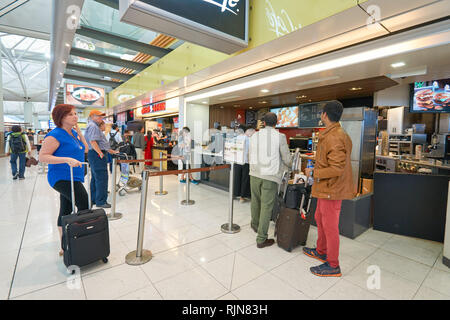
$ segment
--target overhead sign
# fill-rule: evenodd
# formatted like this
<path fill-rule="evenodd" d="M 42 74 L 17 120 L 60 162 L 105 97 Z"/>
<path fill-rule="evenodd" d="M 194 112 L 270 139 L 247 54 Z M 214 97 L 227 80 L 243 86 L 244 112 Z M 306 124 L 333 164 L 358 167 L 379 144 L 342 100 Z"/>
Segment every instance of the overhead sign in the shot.
<path fill-rule="evenodd" d="M 149 105 L 143 105 L 141 113 L 144 114 L 152 113 L 156 112 L 165 111 L 166 109 L 166 102 L 160 102 L 162 103 L 157 103 Z"/>
<path fill-rule="evenodd" d="M 248 47 L 248 28 L 249 0 L 192 0 L 188 1 L 170 0 L 120 0 L 119 7 L 121 21 L 139 26 L 222 52 L 230 54 Z"/>

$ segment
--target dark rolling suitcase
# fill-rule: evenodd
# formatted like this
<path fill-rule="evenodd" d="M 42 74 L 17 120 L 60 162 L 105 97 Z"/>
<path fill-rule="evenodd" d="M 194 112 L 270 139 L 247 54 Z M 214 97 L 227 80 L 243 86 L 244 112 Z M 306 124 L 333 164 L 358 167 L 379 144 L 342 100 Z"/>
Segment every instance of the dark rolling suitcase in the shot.
<path fill-rule="evenodd" d="M 301 189 L 301 194 L 300 209 L 284 208 L 281 211 L 276 222 L 275 233 L 277 240 L 278 246 L 290 252 L 299 245 L 304 246 L 306 243 L 312 218 L 313 215 L 309 213 L 311 198 L 311 187 L 304 185 Z"/>
<path fill-rule="evenodd" d="M 283 173 L 281 185 L 280 183 L 279 188 L 272 211 L 271 221 L 276 222 L 278 217 L 280 213 L 285 207 L 285 200 L 286 192 L 288 185 L 289 172 L 287 170 Z"/>
<path fill-rule="evenodd" d="M 64 253 L 64 263 L 67 267 L 74 265 L 81 267 L 100 260 L 107 264 L 110 252 L 109 231 L 108 219 L 104 209 L 92 209 L 82 210 L 75 213 L 75 199 L 73 181 L 73 169 L 71 168 L 71 174 L 72 214 L 62 217 L 63 234 L 62 235 L 62 246 Z M 89 192 L 89 205 L 91 205 L 91 197 Z"/>

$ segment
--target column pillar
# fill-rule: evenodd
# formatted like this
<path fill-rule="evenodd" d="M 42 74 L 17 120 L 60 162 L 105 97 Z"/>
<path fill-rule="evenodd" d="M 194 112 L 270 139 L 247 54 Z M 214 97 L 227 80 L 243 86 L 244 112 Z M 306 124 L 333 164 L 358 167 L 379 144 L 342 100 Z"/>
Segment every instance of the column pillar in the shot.
<path fill-rule="evenodd" d="M 3 89 L 2 70 L 2 60 L 0 55 L 0 157 L 4 156 L 4 147 L 5 149 L 4 142 L 4 129 L 5 131 L 4 122 L 4 115 L 3 96 Z"/>
<path fill-rule="evenodd" d="M 24 102 L 24 122 L 31 126 L 33 126 L 33 103 L 31 102 Z"/>
<path fill-rule="evenodd" d="M 38 113 L 33 113 L 33 119 L 32 123 L 33 129 L 41 129 L 40 120 L 39 122 L 39 117 Z"/>

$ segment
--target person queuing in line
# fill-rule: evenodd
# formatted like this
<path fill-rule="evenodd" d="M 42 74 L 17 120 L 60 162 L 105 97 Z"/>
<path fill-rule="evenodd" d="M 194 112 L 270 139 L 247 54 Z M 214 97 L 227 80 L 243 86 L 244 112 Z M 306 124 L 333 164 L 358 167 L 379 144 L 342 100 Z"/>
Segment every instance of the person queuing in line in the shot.
<path fill-rule="evenodd" d="M 304 173 L 308 176 L 313 175 L 314 181 L 312 188 L 312 197 L 318 198 L 315 216 L 318 233 L 317 248 L 302 248 L 305 254 L 324 263 L 309 269 L 314 275 L 325 277 L 338 277 L 342 275 L 339 264 L 339 218 L 342 200 L 354 198 L 351 162 L 352 140 L 339 124 L 343 111 L 343 105 L 338 101 L 330 101 L 325 105 L 321 115 L 321 120 L 325 125 L 326 129 L 319 134 L 315 164 L 315 168 L 307 168 Z"/>
<path fill-rule="evenodd" d="M 146 134 L 145 139 L 146 145 L 145 152 L 144 156 L 146 160 L 149 159 L 150 161 L 153 157 L 152 156 L 153 146 L 154 144 L 152 131 L 150 130 L 148 131 L 147 132 L 147 136 Z M 152 162 L 145 162 L 146 167 L 147 166 L 151 166 L 153 165 Z"/>
<path fill-rule="evenodd" d="M 107 203 L 108 185 L 107 153 L 114 154 L 118 153 L 118 151 L 112 150 L 104 134 L 100 129 L 100 125 L 103 121 L 102 118 L 106 115 L 98 110 L 92 110 L 89 115 L 89 122 L 85 132 L 85 137 L 89 147 L 88 156 L 88 161 L 91 167 L 92 177 L 90 187 L 91 188 L 92 204 L 102 208 L 111 208 L 111 204 Z"/>
<path fill-rule="evenodd" d="M 131 143 L 132 132 L 129 130 L 124 130 L 124 134 L 123 137 L 124 143 Z"/>
<path fill-rule="evenodd" d="M 112 124 L 111 131 L 110 129 L 109 136 L 109 141 L 111 149 L 116 150 L 123 144 L 123 140 L 122 136 L 120 132 L 117 124 Z"/>
<path fill-rule="evenodd" d="M 240 134 L 236 137 L 236 141 L 238 142 L 242 141 L 244 147 L 243 163 L 236 163 L 234 168 L 235 172 L 234 181 L 234 197 L 239 197 L 241 203 L 243 203 L 250 198 L 250 184 L 249 167 L 248 156 L 250 139 L 245 133 L 247 129 L 246 125 L 241 124 L 238 126 L 237 133 Z"/>
<path fill-rule="evenodd" d="M 183 170 L 186 170 L 190 168 L 187 165 L 187 164 L 188 159 L 190 164 L 191 153 L 192 141 L 190 130 L 188 127 L 184 127 L 180 133 L 178 139 L 178 149 L 179 155 L 183 157 Z M 190 181 L 194 184 L 199 184 L 199 182 L 193 178 L 193 177 L 191 173 L 188 174 Z M 182 173 L 180 182 L 182 183 L 186 183 L 185 176 L 186 175 Z"/>
<path fill-rule="evenodd" d="M 106 128 L 106 124 L 103 120 L 99 125 L 100 130 L 101 130 L 104 136 L 105 141 L 109 143 L 110 147 L 110 149 L 115 150 L 111 147 L 111 143 L 106 139 L 106 132 L 105 134 Z M 111 153 L 108 152 L 106 155 L 107 157 L 107 162 L 109 166 L 109 170 L 112 175 L 112 158 Z"/>
<path fill-rule="evenodd" d="M 291 157 L 287 142 L 285 135 L 280 133 L 274 128 L 277 123 L 277 117 L 275 113 L 270 112 L 265 114 L 263 118 L 264 128 L 254 134 L 250 139 L 249 157 L 250 167 L 251 203 L 251 227 L 257 234 L 256 242 L 258 248 L 263 248 L 274 244 L 274 239 L 268 239 L 268 230 L 274 204 L 278 190 L 278 186 L 281 182 L 283 171 L 289 167 L 291 162 Z"/>
<path fill-rule="evenodd" d="M 61 217 L 72 213 L 71 180 L 70 167 L 73 168 L 75 203 L 78 210 L 84 210 L 89 208 L 88 195 L 83 185 L 84 179 L 84 171 L 82 163 L 85 161 L 85 151 L 88 147 L 87 143 L 78 125 L 78 118 L 76 110 L 74 106 L 65 104 L 55 106 L 52 112 L 52 119 L 57 127 L 45 136 L 39 155 L 39 161 L 49 164 L 47 177 L 49 185 L 60 194 L 60 207 L 57 222 L 60 238 L 62 237 L 62 228 Z M 58 254 L 63 255 L 63 249 Z"/>
<path fill-rule="evenodd" d="M 140 160 L 146 159 L 144 157 L 144 152 L 146 148 L 146 143 L 144 135 L 145 130 L 144 126 L 141 126 L 139 130 L 133 135 L 133 144 L 135 148 L 136 152 L 137 159 Z M 145 163 L 143 162 L 139 162 L 138 168 L 138 172 L 137 173 L 141 174 L 143 171 L 145 167 Z"/>
<path fill-rule="evenodd" d="M 10 160 L 13 180 L 17 180 L 18 177 L 20 181 L 25 179 L 26 157 L 27 153 L 31 158 L 31 147 L 28 136 L 24 133 L 22 131 L 21 127 L 15 124 L 12 128 L 12 133 L 9 134 L 7 138 L 5 148 L 5 152 L 6 156 L 10 156 Z M 19 171 L 17 168 L 17 159 L 19 159 Z"/>

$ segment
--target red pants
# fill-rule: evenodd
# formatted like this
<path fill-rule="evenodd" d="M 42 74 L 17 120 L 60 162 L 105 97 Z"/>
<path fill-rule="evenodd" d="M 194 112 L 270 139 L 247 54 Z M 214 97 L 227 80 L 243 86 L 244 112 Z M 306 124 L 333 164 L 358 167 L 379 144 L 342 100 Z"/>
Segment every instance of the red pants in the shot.
<path fill-rule="evenodd" d="M 339 217 L 341 208 L 342 200 L 338 200 L 318 199 L 315 215 L 318 231 L 317 248 L 317 252 L 322 255 L 323 254 L 327 254 L 327 261 L 331 267 L 335 268 L 339 266 Z"/>

